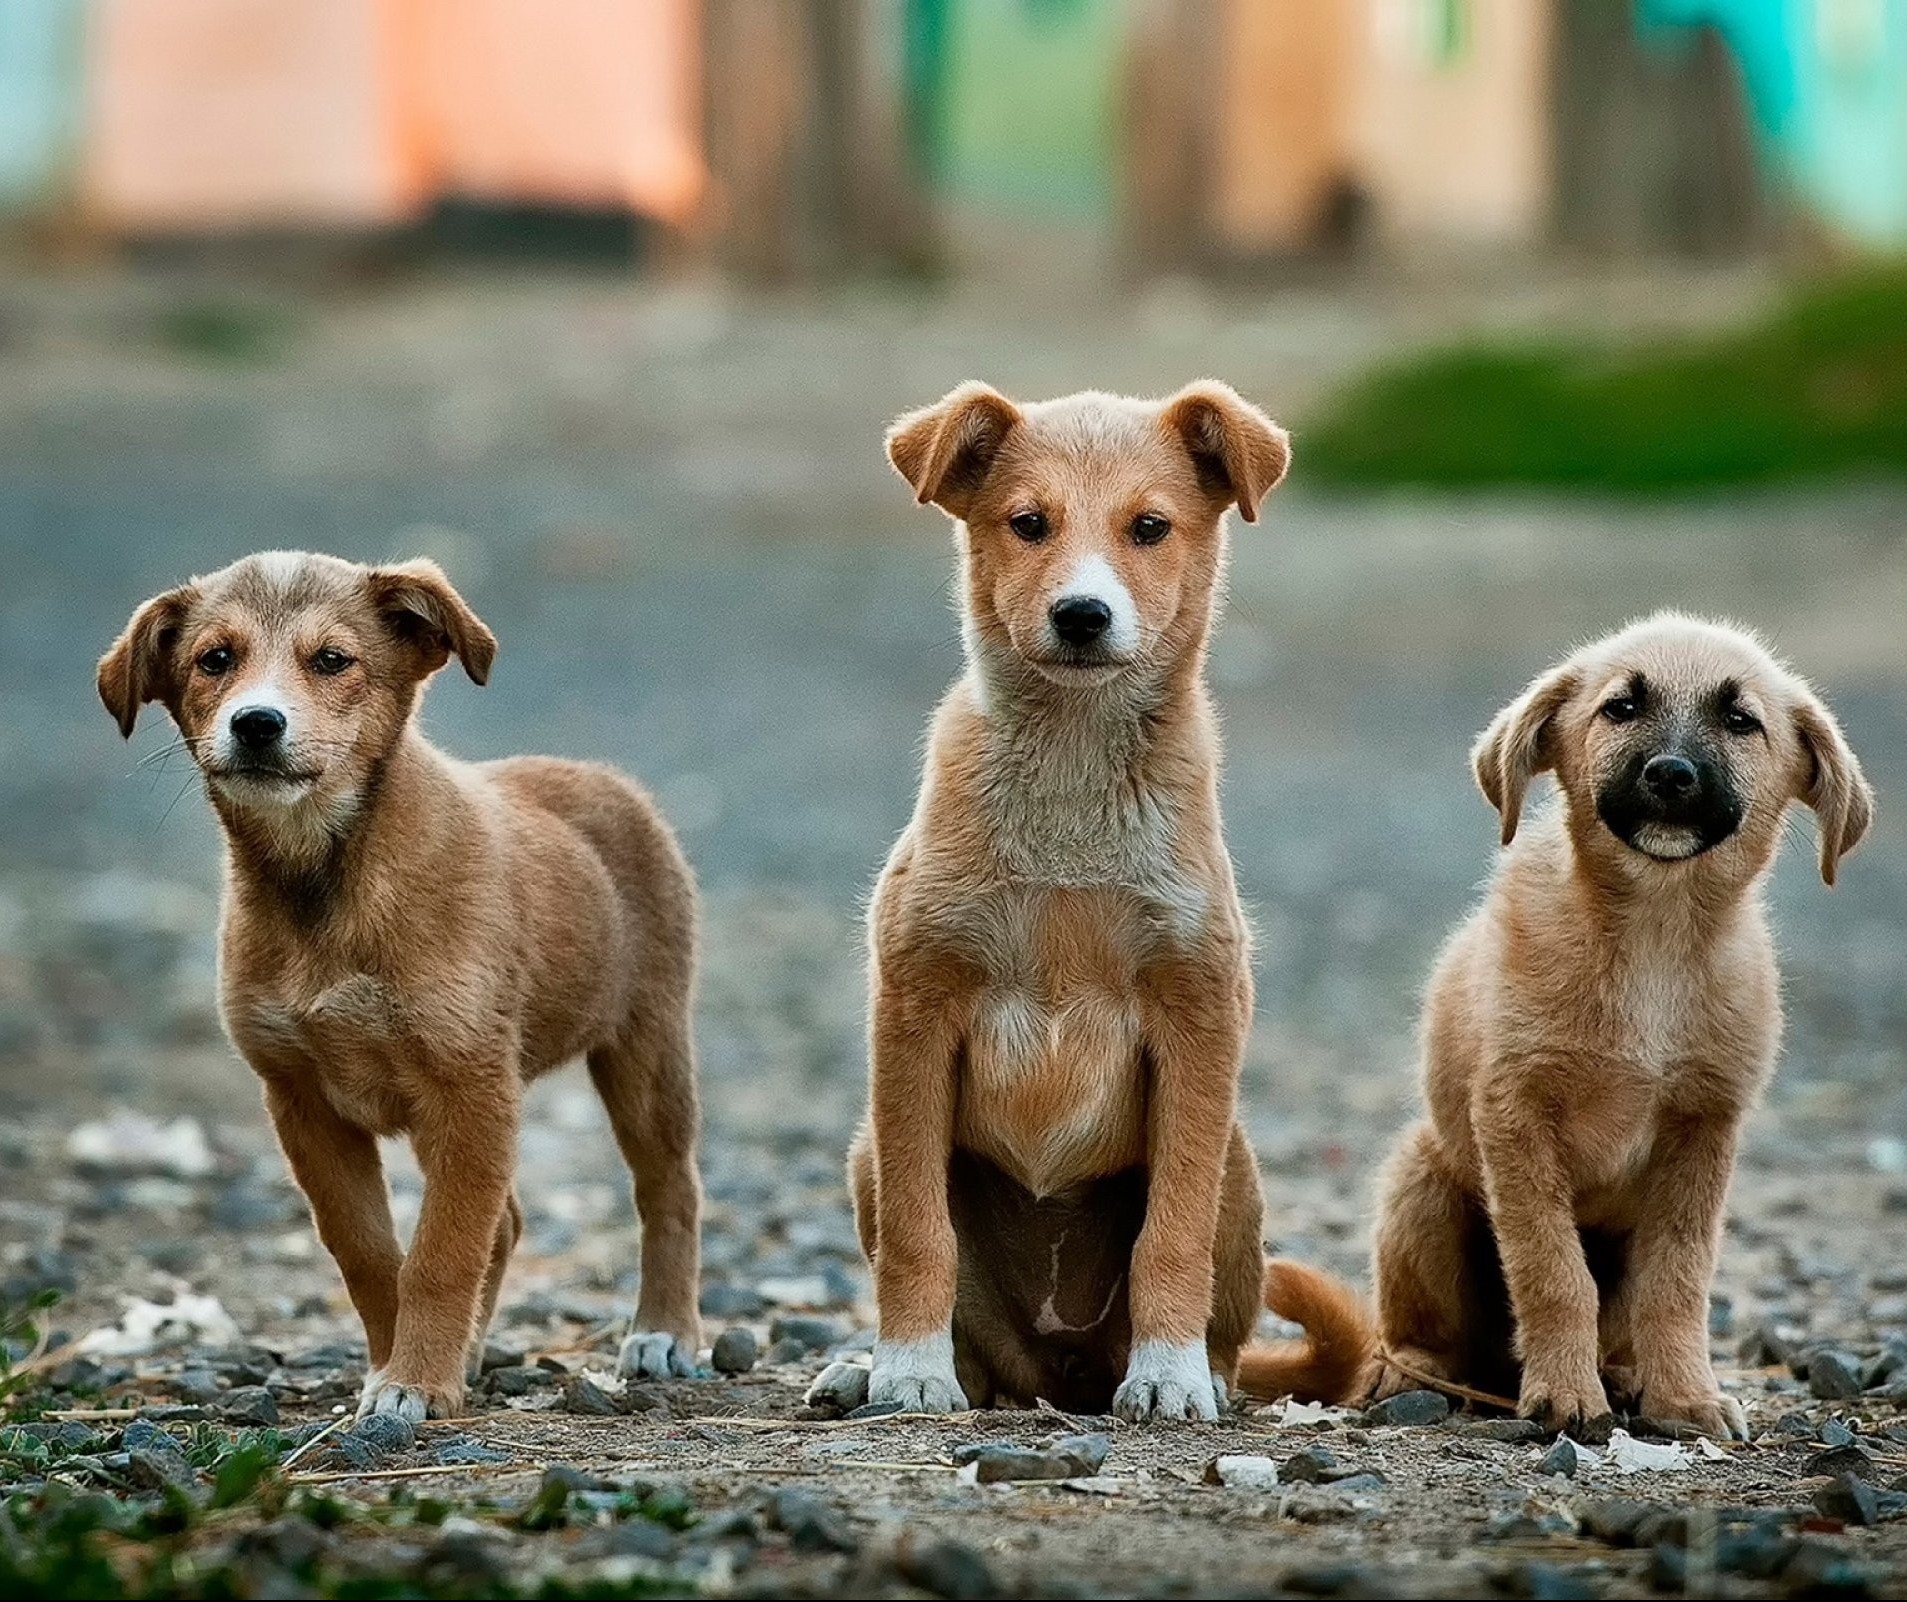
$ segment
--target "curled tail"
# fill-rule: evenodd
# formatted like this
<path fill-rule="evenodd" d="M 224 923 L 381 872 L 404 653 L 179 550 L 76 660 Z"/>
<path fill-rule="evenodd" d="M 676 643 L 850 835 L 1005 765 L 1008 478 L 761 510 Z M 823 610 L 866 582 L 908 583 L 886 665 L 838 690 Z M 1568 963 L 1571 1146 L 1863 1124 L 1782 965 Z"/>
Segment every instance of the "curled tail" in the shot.
<path fill-rule="evenodd" d="M 1302 1400 L 1341 1403 L 1358 1399 L 1367 1384 L 1378 1345 L 1376 1327 L 1359 1293 L 1350 1285 L 1315 1267 L 1276 1257 L 1265 1264 L 1263 1291 L 1265 1305 L 1273 1312 L 1304 1327 L 1304 1338 L 1250 1347 L 1239 1356 L 1238 1384 L 1246 1393 L 1269 1399 L 1290 1395 Z"/>

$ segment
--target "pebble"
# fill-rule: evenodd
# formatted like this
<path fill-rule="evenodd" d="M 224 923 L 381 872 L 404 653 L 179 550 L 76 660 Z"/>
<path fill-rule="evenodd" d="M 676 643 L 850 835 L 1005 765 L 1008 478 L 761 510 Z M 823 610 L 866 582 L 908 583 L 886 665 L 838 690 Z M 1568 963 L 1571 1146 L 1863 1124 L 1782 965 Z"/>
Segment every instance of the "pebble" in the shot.
<path fill-rule="evenodd" d="M 1559 1436 L 1539 1463 L 1539 1472 L 1545 1475 L 1573 1478 L 1577 1475 L 1580 1465 L 1580 1454 L 1574 1442 L 1567 1436 Z"/>
<path fill-rule="evenodd" d="M 1788 1596 L 1814 1598 L 1837 1597 L 1857 1598 L 1874 1595 L 1869 1572 L 1836 1544 L 1819 1539 L 1803 1538 L 1793 1556 L 1780 1572 L 1783 1593 Z"/>
<path fill-rule="evenodd" d="M 1872 1478 L 1875 1465 L 1870 1453 L 1850 1441 L 1834 1445 L 1811 1456 L 1803 1471 L 1806 1476 L 1828 1476 L 1852 1474 L 1864 1479 Z"/>
<path fill-rule="evenodd" d="M 1831 1349 L 1814 1352 L 1808 1359 L 1806 1377 L 1810 1392 L 1816 1398 L 1826 1400 L 1843 1400 L 1859 1395 L 1863 1388 L 1859 1362 L 1846 1353 Z"/>
<path fill-rule="evenodd" d="M 494 1394 L 506 1397 L 520 1397 L 528 1395 L 530 1391 L 552 1383 L 553 1377 L 548 1371 L 534 1366 L 518 1364 L 488 1370 L 485 1376 L 485 1385 Z"/>
<path fill-rule="evenodd" d="M 1566 1568 L 1543 1561 L 1531 1560 L 1501 1571 L 1494 1577 L 1498 1591 L 1510 1597 L 1527 1599 L 1531 1602 L 1578 1602 L 1582 1599 L 1593 1599 L 1602 1594 L 1597 1584 L 1583 1570 Z"/>
<path fill-rule="evenodd" d="M 776 1367 L 797 1364 L 809 1355 L 810 1349 L 803 1342 L 791 1339 L 782 1339 L 773 1342 L 764 1354 L 762 1360 L 767 1366 Z"/>
<path fill-rule="evenodd" d="M 898 1401 L 890 1402 L 866 1403 L 849 1411 L 846 1415 L 849 1419 L 861 1420 L 890 1417 L 905 1411 L 905 1404 Z"/>
<path fill-rule="evenodd" d="M 760 1293 L 748 1287 L 719 1283 L 702 1287 L 699 1304 L 701 1313 L 706 1317 L 723 1320 L 760 1317 L 767 1309 L 767 1301 Z"/>
<path fill-rule="evenodd" d="M 1279 1479 L 1286 1483 L 1323 1483 L 1338 1466 L 1336 1456 L 1323 1446 L 1313 1446 L 1294 1454 L 1279 1468 Z"/>
<path fill-rule="evenodd" d="M 1103 1433 L 1061 1435 L 1049 1443 L 1049 1449 L 1067 1456 L 1073 1460 L 1078 1476 L 1096 1475 L 1110 1454 L 1111 1440 Z"/>
<path fill-rule="evenodd" d="M 578 1374 L 571 1378 L 564 1390 L 561 1409 L 566 1413 L 590 1416 L 614 1416 L 621 1411 L 618 1399 L 610 1395 L 585 1374 Z"/>
<path fill-rule="evenodd" d="M 1365 1413 L 1364 1423 L 1374 1426 L 1426 1426 L 1440 1423 L 1448 1417 L 1451 1410 L 1449 1400 L 1438 1391 L 1418 1390 L 1398 1394 L 1377 1403 Z"/>
<path fill-rule="evenodd" d="M 983 1554 L 967 1544 L 948 1539 L 920 1540 L 904 1534 L 895 1554 L 895 1569 L 907 1583 L 929 1594 L 959 1602 L 976 1602 L 1005 1594 Z"/>
<path fill-rule="evenodd" d="M 336 1439 L 353 1441 L 369 1452 L 373 1460 L 408 1451 L 416 1444 L 416 1430 L 413 1424 L 396 1414 L 381 1413 L 370 1415 L 356 1422 Z"/>
<path fill-rule="evenodd" d="M 1514 1444 L 1531 1444 L 1544 1439 L 1548 1432 L 1535 1420 L 1519 1418 L 1493 1418 L 1460 1422 L 1456 1427 L 1457 1432 L 1467 1438 Z"/>
<path fill-rule="evenodd" d="M 1589 1504 L 1577 1512 L 1583 1534 L 1611 1545 L 1622 1547 L 1650 1545 L 1661 1533 L 1672 1516 L 1671 1510 L 1661 1504 L 1625 1498 L 1614 1498 Z"/>
<path fill-rule="evenodd" d="M 1823 1516 L 1839 1519 L 1850 1525 L 1869 1526 L 1880 1521 L 1879 1499 L 1873 1488 L 1866 1480 L 1849 1473 L 1841 1473 L 1814 1494 L 1813 1505 Z"/>
<path fill-rule="evenodd" d="M 262 1385 L 250 1385 L 237 1388 L 225 1394 L 218 1408 L 221 1419 L 228 1423 L 260 1427 L 276 1426 L 281 1420 L 280 1411 L 270 1391 Z"/>
<path fill-rule="evenodd" d="M 1220 1455 L 1208 1464 L 1204 1475 L 1205 1483 L 1235 1489 L 1258 1491 L 1267 1491 L 1277 1488 L 1280 1483 L 1279 1469 L 1274 1460 L 1267 1456 L 1248 1454 Z"/>
<path fill-rule="evenodd" d="M 860 1542 L 843 1517 L 810 1492 L 789 1486 L 771 1492 L 766 1509 L 769 1526 L 787 1533 L 796 1550 L 853 1553 L 859 1550 Z"/>
<path fill-rule="evenodd" d="M 720 1374 L 745 1374 L 755 1367 L 760 1357 L 760 1343 L 753 1330 L 746 1326 L 736 1325 L 723 1330 L 714 1343 L 711 1356 L 712 1365 Z"/>
<path fill-rule="evenodd" d="M 828 1350 L 840 1341 L 843 1331 L 834 1320 L 806 1315 L 783 1315 L 775 1318 L 770 1324 L 769 1335 L 772 1343 L 795 1342 L 803 1353 Z"/>
<path fill-rule="evenodd" d="M 1827 1447 L 1836 1447 L 1854 1444 L 1856 1440 L 1855 1432 L 1839 1419 L 1831 1417 L 1822 1422 L 1817 1438 Z"/>
<path fill-rule="evenodd" d="M 836 1361 L 828 1364 L 809 1387 L 805 1399 L 808 1406 L 849 1414 L 867 1403 L 870 1371 L 867 1365 L 843 1361 Z"/>
<path fill-rule="evenodd" d="M 957 1447 L 952 1457 L 957 1466 L 974 1465 L 979 1483 L 1064 1479 L 1078 1476 L 1082 1472 L 1076 1460 L 1066 1453 L 1028 1449 L 1001 1442 L 982 1442 Z"/>

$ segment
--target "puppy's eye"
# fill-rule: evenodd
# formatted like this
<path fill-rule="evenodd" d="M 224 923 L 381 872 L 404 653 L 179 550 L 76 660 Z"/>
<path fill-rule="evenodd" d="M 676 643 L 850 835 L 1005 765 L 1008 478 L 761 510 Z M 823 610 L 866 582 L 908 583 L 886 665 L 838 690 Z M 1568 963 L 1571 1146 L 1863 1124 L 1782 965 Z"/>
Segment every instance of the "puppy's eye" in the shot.
<path fill-rule="evenodd" d="M 226 674 L 235 664 L 235 654 L 231 647 L 221 645 L 206 650 L 197 657 L 196 664 L 199 670 L 208 676 L 217 677 Z"/>
<path fill-rule="evenodd" d="M 1723 725 L 1729 732 L 1740 735 L 1748 735 L 1761 732 L 1763 727 L 1759 719 L 1742 707 L 1734 706 L 1726 709 L 1722 714 Z"/>
<path fill-rule="evenodd" d="M 1144 546 L 1155 545 L 1164 539 L 1170 531 L 1171 525 L 1165 518 L 1151 513 L 1142 513 L 1134 519 L 1131 528 L 1131 535 L 1135 543 Z"/>
<path fill-rule="evenodd" d="M 319 674 L 326 676 L 334 676 L 341 673 L 353 664 L 354 659 L 340 649 L 327 646 L 317 651 L 311 659 L 311 668 Z"/>
<path fill-rule="evenodd" d="M 1043 513 L 1035 510 L 1018 513 L 1009 520 L 1009 525 L 1017 537 L 1029 543 L 1035 543 L 1044 538 L 1048 532 L 1047 523 Z"/>
<path fill-rule="evenodd" d="M 1613 698 L 1602 705 L 1600 712 L 1605 719 L 1616 724 L 1625 724 L 1631 722 L 1639 715 L 1640 707 L 1636 697 L 1624 695 Z"/>

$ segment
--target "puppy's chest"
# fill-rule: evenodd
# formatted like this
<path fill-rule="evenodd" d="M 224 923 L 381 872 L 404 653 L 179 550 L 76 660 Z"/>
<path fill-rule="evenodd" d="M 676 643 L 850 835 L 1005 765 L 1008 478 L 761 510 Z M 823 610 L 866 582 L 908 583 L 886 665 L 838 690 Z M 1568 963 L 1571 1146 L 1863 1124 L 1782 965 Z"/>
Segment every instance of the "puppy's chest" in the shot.
<path fill-rule="evenodd" d="M 406 1002 L 399 986 L 370 973 L 358 972 L 323 978 L 287 974 L 271 986 L 228 986 L 226 1016 L 235 1042 L 258 1071 L 296 1073 L 314 1083 L 339 1114 L 353 1123 L 381 1134 L 399 1133 L 410 1123 L 406 1068 L 427 1048 L 425 1023 Z"/>
<path fill-rule="evenodd" d="M 991 1157 L 1036 1193 L 1050 1193 L 1082 1177 L 1142 1159 L 1144 1098 L 1142 1030 L 1137 994 L 1142 968 L 1157 953 L 1162 936 L 1155 907 L 1128 893 L 1015 887 L 981 898 L 963 917 L 957 941 L 984 974 L 973 1000 L 963 1059 L 957 1119 L 960 1142 Z"/>

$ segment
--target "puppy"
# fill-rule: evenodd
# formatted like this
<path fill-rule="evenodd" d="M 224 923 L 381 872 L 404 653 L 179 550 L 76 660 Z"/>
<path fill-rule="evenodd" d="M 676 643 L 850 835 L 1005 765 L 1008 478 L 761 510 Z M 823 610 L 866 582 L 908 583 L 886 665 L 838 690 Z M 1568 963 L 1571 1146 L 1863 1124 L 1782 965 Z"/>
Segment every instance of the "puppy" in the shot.
<path fill-rule="evenodd" d="M 371 569 L 326 556 L 273 551 L 148 600 L 99 664 L 98 691 L 127 737 L 144 702 L 162 702 L 201 772 L 228 847 L 219 945 L 222 1015 L 234 1044 L 260 1078 L 277 1136 L 364 1325 L 371 1367 L 357 1410 L 419 1418 L 456 1414 L 523 1220 L 512 1184 L 524 1084 L 572 1056 L 584 1056 L 634 1180 L 644 1230 L 637 1325 L 621 1351 L 624 1369 L 652 1376 L 690 1372 L 698 1345 L 698 1112 L 689 1023 L 694 957 L 693 881 L 672 836 L 642 789 L 606 767 L 532 757 L 470 765 L 443 756 L 419 733 L 414 714 L 424 682 L 455 653 L 474 682 L 487 680 L 496 641 L 431 562 Z M 394 1233 L 376 1137 L 409 1134 L 426 1181 L 422 1209 L 407 1256 Z"/>
<path fill-rule="evenodd" d="M 1263 1263 L 1255 1160 L 1235 1119 L 1236 1082 L 1252 1009 L 1248 935 L 1221 830 L 1216 723 L 1204 681 L 1205 648 L 1222 582 L 1228 507 L 1250 521 L 1288 463 L 1286 434 L 1221 383 L 1200 383 L 1161 403 L 1088 393 L 1025 407 L 973 382 L 891 427 L 887 452 L 918 498 L 953 518 L 961 557 L 966 672 L 938 708 L 916 812 L 888 860 L 871 909 L 871 1099 L 849 1166 L 860 1237 L 875 1274 L 879 1321 L 869 1398 L 925 1412 L 1045 1398 L 1063 1407 L 1145 1418 L 1211 1419 L 1255 1314 Z"/>
<path fill-rule="evenodd" d="M 1271 1265 L 1267 1300 L 1307 1327 L 1309 1342 L 1246 1355 L 1242 1383 L 1253 1392 L 1344 1399 L 1440 1383 L 1509 1393 L 1522 1414 L 1555 1428 L 1601 1427 L 1616 1404 L 1722 1436 L 1745 1436 L 1742 1408 L 1720 1392 L 1708 1357 L 1708 1298 L 1740 1126 L 1774 1067 L 1782 1028 L 1777 966 L 1761 895 L 1791 800 L 1816 811 L 1824 881 L 1870 826 L 1872 794 L 1834 718 L 1809 687 L 1743 632 L 1665 613 L 1584 648 L 1536 680 L 1480 737 L 1472 758 L 1481 789 L 1500 815 L 1504 852 L 1484 901 L 1448 942 L 1430 980 L 1422 1029 L 1427 1117 L 1404 1134 L 1381 1179 L 1374 1252 L 1375 1328 L 1347 1289 L 1298 1264 Z M 1560 794 L 1526 827 L 1518 828 L 1528 783 L 1553 770 Z"/>

